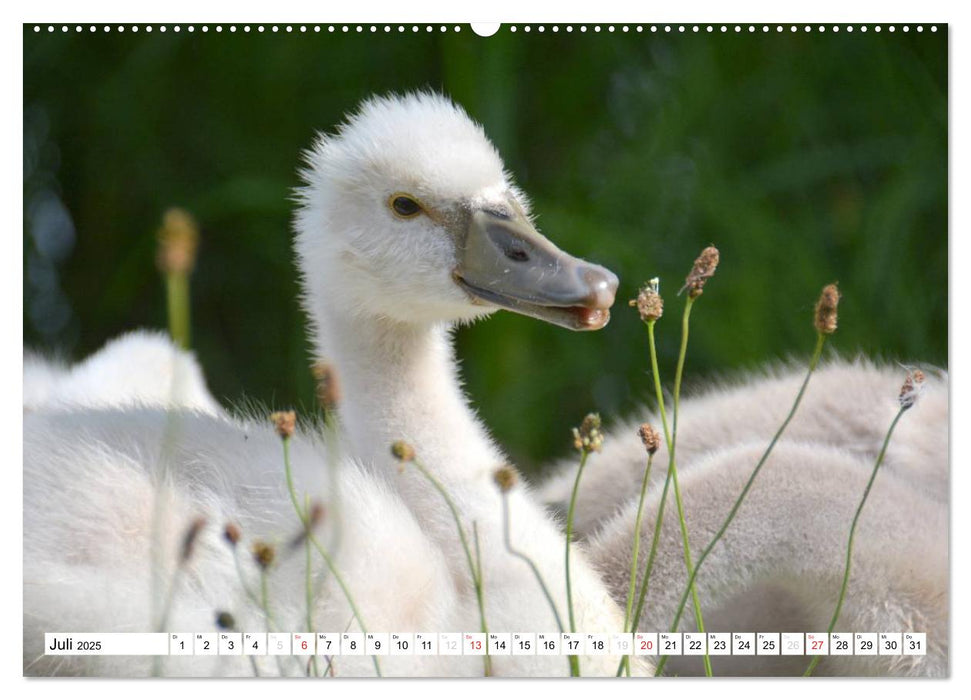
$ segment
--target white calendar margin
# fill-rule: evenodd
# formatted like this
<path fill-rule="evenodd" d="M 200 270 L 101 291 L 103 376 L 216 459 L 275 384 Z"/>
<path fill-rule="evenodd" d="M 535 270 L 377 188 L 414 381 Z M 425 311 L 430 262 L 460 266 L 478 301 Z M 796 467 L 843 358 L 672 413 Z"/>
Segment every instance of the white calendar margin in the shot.
<path fill-rule="evenodd" d="M 811 20 L 815 22 L 931 21 L 948 23 L 965 19 L 945 0 L 907 1 L 889 0 L 879 3 L 847 3 L 843 0 L 816 0 L 780 14 L 777 3 L 766 0 L 703 1 L 633 7 L 626 0 L 601 0 L 583 5 L 550 4 L 540 11 L 517 0 L 491 0 L 486 11 L 439 0 L 414 0 L 406 6 L 387 0 L 328 5 L 326 14 L 308 1 L 276 0 L 271 18 L 263 5 L 227 5 L 217 11 L 196 0 L 169 0 L 163 9 L 153 4 L 136 5 L 118 0 L 88 0 L 80 13 L 76 3 L 63 1 L 32 3 L 27 11 L 5 10 L 1 53 L 7 65 L 19 68 L 3 72 L 4 92 L 12 101 L 22 95 L 23 57 L 20 22 L 97 21 L 155 22 L 177 18 L 180 22 L 221 21 L 319 21 L 324 22 L 409 21 L 548 21 L 706 22 Z M 971 260 L 971 240 L 952 233 L 969 228 L 969 203 L 954 195 L 959 187 L 967 191 L 971 154 L 966 124 L 950 136 L 951 160 L 950 200 L 951 260 Z M 23 677 L 22 635 L 0 635 L 0 663 L 5 664 L 4 686 L 17 684 L 33 698 L 63 700 L 78 682 L 65 678 L 53 683 Z M 949 108 L 951 120 L 971 115 L 968 102 L 971 53 L 967 23 L 962 21 L 959 41 L 951 41 Z M 87 691 L 96 691 L 98 699 L 171 700 L 172 687 L 165 683 L 91 678 L 82 680 Z M 425 697 L 444 697 L 459 692 L 472 700 L 495 696 L 492 684 L 471 684 L 458 681 L 400 681 L 384 678 L 381 683 L 398 685 L 407 692 L 417 689 Z M 818 700 L 818 683 L 733 679 L 733 688 L 769 697 L 784 691 L 788 700 Z M 9 468 L 4 510 L 5 532 L 22 534 L 22 471 Z M 10 448 L 7 461 L 22 464 L 21 408 L 6 400 L 0 432 Z M 4 154 L 5 211 L 22 211 L 22 164 L 18 155 Z M 951 426 L 968 421 L 969 372 L 952 373 Z M 971 355 L 971 335 L 967 323 L 954 314 L 950 334 L 951 356 L 965 370 Z M 6 342 L 1 348 L 6 386 L 18 386 L 22 349 Z M 11 274 L 0 275 L 6 299 L 22 297 L 23 270 L 13 255 L 7 257 Z M 881 699 L 913 700 L 916 683 L 929 682 L 911 679 L 880 684 Z M 971 306 L 971 279 L 955 274 L 949 298 L 952 310 Z M 968 566 L 951 546 L 952 590 L 968 590 Z M 4 136 L 19 140 L 22 133 L 22 108 L 4 110 Z M 579 684 L 556 684 L 560 698 L 587 698 L 596 681 L 592 679 Z M 265 700 L 265 689 L 260 684 L 233 684 L 234 700 Z M 951 596 L 951 629 L 969 630 L 968 608 Z M 967 439 L 951 430 L 952 464 L 962 464 L 969 455 Z M 22 596 L 15 596 L 17 604 L 5 607 L 6 630 L 22 627 Z M 954 673 L 962 670 L 951 663 L 952 681 L 934 683 L 935 699 L 957 696 Z M 216 691 L 213 680 L 178 680 L 178 690 Z M 971 517 L 968 509 L 951 509 L 954 528 L 968 533 Z M 952 471 L 952 493 L 967 493 L 971 478 L 959 469 Z M 851 683 L 858 693 L 866 680 L 826 679 L 827 693 Z M 5 328 L 21 323 L 15 303 L 3 306 Z M 504 680 L 503 689 L 523 683 L 522 690 L 536 692 L 536 681 Z M 356 685 L 336 684 L 329 691 L 336 694 L 360 692 Z M 23 581 L 22 557 L 13 556 L 13 565 Z M 679 688 L 691 683 L 691 679 L 679 679 Z"/>

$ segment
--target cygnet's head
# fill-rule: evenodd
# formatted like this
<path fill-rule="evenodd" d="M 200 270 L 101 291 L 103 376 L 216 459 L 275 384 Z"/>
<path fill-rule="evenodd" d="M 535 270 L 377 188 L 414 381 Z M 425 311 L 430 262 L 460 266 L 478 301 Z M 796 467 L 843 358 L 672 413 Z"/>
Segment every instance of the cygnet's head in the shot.
<path fill-rule="evenodd" d="M 296 224 L 296 248 L 308 305 L 314 314 L 323 305 L 357 317 L 367 316 L 407 323 L 465 322 L 502 307 L 575 330 L 596 330 L 607 324 L 618 281 L 612 272 L 564 253 L 539 233 L 530 220 L 527 200 L 513 184 L 496 150 L 482 130 L 462 109 L 438 94 L 421 93 L 368 99 L 333 135 L 321 136 L 307 154 Z"/>

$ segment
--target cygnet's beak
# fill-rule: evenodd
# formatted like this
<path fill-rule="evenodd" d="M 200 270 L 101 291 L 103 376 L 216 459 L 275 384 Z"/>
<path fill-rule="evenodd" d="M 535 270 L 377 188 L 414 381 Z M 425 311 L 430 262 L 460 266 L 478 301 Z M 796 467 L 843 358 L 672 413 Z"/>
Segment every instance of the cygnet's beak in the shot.
<path fill-rule="evenodd" d="M 598 330 L 608 323 L 618 284 L 618 277 L 603 267 L 576 258 L 564 252 L 539 233 L 516 203 L 511 200 L 508 207 L 473 210 L 459 253 L 460 261 L 452 275 L 476 302 L 491 304 L 573 330 Z"/>

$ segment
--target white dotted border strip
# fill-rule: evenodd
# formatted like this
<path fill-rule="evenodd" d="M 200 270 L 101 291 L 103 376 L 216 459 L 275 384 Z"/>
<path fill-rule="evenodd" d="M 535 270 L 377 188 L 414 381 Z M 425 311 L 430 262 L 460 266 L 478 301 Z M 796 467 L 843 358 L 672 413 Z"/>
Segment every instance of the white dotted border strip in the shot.
<path fill-rule="evenodd" d="M 460 25 L 216 25 L 33 25 L 34 33 L 74 32 L 81 33 L 87 29 L 91 34 L 100 30 L 105 33 L 144 32 L 203 33 L 213 32 L 244 33 L 380 33 L 418 33 L 423 30 L 427 33 L 452 31 L 457 33 L 465 30 Z M 510 25 L 501 28 L 511 33 L 523 32 L 582 33 L 620 32 L 651 33 L 740 33 L 799 32 L 838 33 L 843 30 L 848 33 L 872 31 L 876 33 L 900 31 L 906 33 L 912 31 L 925 32 L 925 25 L 912 25 L 632 25 L 549 25 Z M 938 25 L 929 25 L 929 32 L 938 32 Z"/>
<path fill-rule="evenodd" d="M 626 33 L 633 31 L 640 33 L 647 31 L 654 33 L 700 33 L 757 32 L 768 33 L 773 30 L 779 34 L 787 30 L 793 33 L 800 31 L 824 33 L 830 31 L 837 33 L 842 30 L 851 33 L 855 30 L 865 33 L 869 30 L 879 33 L 884 30 L 894 33 L 898 28 L 903 32 L 910 32 L 912 28 L 919 32 L 925 31 L 925 25 L 753 25 L 633 25 L 623 25 L 619 26 L 581 25 L 577 27 L 568 24 L 563 30 L 569 33 L 574 31 L 599 33 L 605 30 L 609 33 L 619 32 Z M 533 30 L 533 26 L 525 25 L 521 30 L 528 33 Z M 546 32 L 546 27 L 539 25 L 534 29 L 541 33 Z M 930 32 L 938 32 L 938 25 L 929 25 Z M 508 31 L 515 33 L 519 28 L 515 25 L 510 25 Z M 549 28 L 554 33 L 560 31 L 560 27 L 555 25 Z"/>
<path fill-rule="evenodd" d="M 141 32 L 150 33 L 157 31 L 163 33 L 170 31 L 176 33 L 186 32 L 191 33 L 227 32 L 232 33 L 360 33 L 394 32 L 403 33 L 407 31 L 417 33 L 423 29 L 429 33 L 437 30 L 443 33 L 451 30 L 457 33 L 464 30 L 458 25 L 290 25 L 121 25 L 34 25 L 32 30 L 36 33 L 46 32 L 53 33 L 59 30 L 65 34 L 72 30 L 76 33 L 81 33 L 86 29 L 92 33 L 99 31 L 106 33 L 114 32 L 121 33 L 128 31 L 135 33 Z"/>

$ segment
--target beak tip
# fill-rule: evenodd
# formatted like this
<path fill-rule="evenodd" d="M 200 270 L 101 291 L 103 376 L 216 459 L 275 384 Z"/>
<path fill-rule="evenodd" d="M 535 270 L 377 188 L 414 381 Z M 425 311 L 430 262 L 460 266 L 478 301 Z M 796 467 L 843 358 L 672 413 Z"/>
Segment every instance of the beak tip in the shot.
<path fill-rule="evenodd" d="M 589 300 L 592 305 L 598 308 L 608 309 L 613 305 L 619 284 L 619 278 L 611 271 L 600 266 L 591 266 L 584 272 L 583 277 L 590 290 Z"/>

